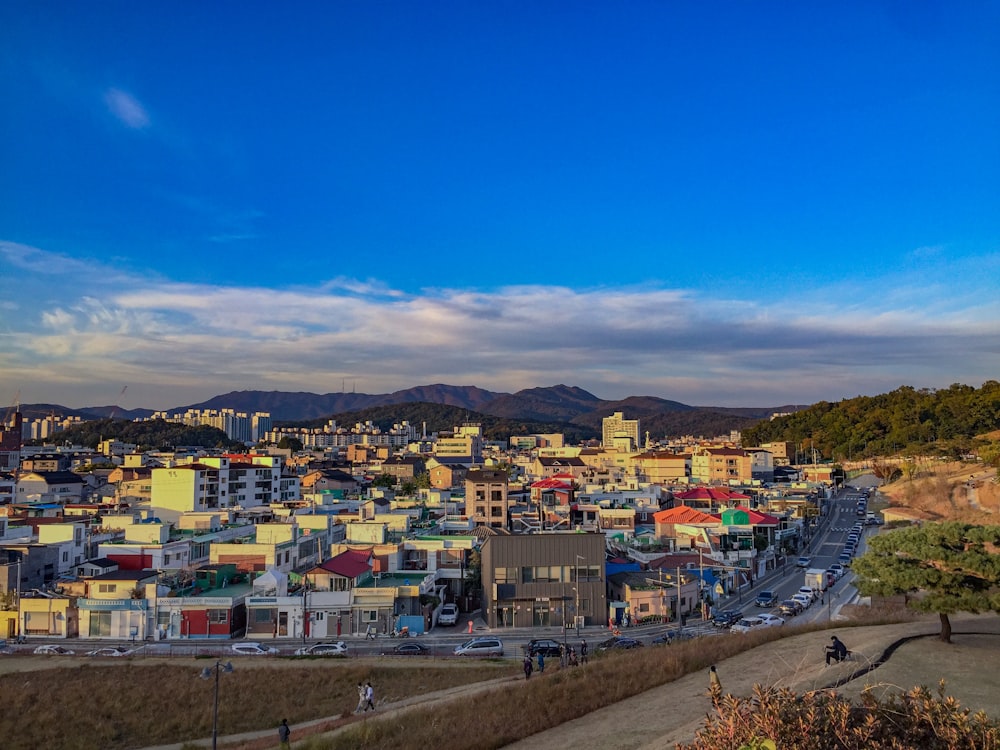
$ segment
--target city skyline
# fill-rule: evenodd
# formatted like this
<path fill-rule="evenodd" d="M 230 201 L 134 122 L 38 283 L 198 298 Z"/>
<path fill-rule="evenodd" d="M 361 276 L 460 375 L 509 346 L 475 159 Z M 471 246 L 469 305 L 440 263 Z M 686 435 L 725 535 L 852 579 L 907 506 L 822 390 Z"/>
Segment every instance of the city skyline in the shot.
<path fill-rule="evenodd" d="M 126 385 L 122 408 L 169 409 L 235 390 L 385 393 L 426 384 L 473 385 L 502 393 L 566 383 L 608 400 L 643 394 L 703 406 L 768 406 L 875 395 L 900 387 L 978 386 L 1000 374 L 1000 52 L 993 40 L 1000 7 L 975 1 L 953 8 L 891 2 L 811 7 L 635 3 L 626 11 L 601 4 L 343 4 L 174 6 L 163 3 L 8 5 L 0 10 L 0 95 L 8 105 L 0 137 L 0 400 L 81 407 L 114 404 Z"/>

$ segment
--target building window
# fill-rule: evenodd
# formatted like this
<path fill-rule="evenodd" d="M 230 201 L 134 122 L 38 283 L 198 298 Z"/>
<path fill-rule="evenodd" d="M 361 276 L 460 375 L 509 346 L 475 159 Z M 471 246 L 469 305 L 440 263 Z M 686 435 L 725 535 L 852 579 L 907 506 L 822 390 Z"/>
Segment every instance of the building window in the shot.
<path fill-rule="evenodd" d="M 116 584 L 98 584 L 98 593 L 112 593 L 116 592 L 117 586 Z"/>
<path fill-rule="evenodd" d="M 90 614 L 89 633 L 90 637 L 106 637 L 111 635 L 111 611 L 92 611 Z"/>
<path fill-rule="evenodd" d="M 377 610 L 362 610 L 362 621 L 369 623 L 377 622 L 378 616 Z"/>
<path fill-rule="evenodd" d="M 513 567 L 508 568 L 495 568 L 494 573 L 494 582 L 500 584 L 515 584 L 519 583 L 518 578 L 518 569 Z"/>
<path fill-rule="evenodd" d="M 209 609 L 207 612 L 207 619 L 210 624 L 220 624 L 228 622 L 229 611 L 225 609 Z"/>
<path fill-rule="evenodd" d="M 254 618 L 256 623 L 269 623 L 273 621 L 273 611 L 268 609 L 256 608 L 254 610 Z"/>

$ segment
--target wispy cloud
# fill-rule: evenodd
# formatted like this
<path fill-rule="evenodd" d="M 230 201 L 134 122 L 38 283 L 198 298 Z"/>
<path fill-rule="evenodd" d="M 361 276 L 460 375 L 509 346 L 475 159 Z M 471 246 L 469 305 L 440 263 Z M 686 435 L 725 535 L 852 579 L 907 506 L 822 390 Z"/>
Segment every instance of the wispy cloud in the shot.
<path fill-rule="evenodd" d="M 314 286 L 280 289 L 184 283 L 126 274 L 94 263 L 73 265 L 74 283 L 61 286 L 57 300 L 42 306 L 18 295 L 22 285 L 6 284 L 8 298 L 21 304 L 15 314 L 6 314 L 0 340 L 5 376 L 54 390 L 38 400 L 58 401 L 65 390 L 109 382 L 140 382 L 159 386 L 157 408 L 176 407 L 195 386 L 202 397 L 237 388 L 337 391 L 343 378 L 357 380 L 359 389 L 377 393 L 429 382 L 470 383 L 501 391 L 564 382 L 582 386 L 607 399 L 633 394 L 657 395 L 696 404 L 775 405 L 882 392 L 904 383 L 933 387 L 956 382 L 980 383 L 1000 370 L 1000 305 L 994 297 L 968 298 L 965 304 L 917 304 L 934 282 L 876 297 L 877 284 L 852 293 L 865 303 L 848 304 L 828 290 L 809 289 L 780 299 L 752 300 L 705 296 L 690 290 L 645 286 L 581 289 L 553 286 L 513 286 L 490 290 L 438 289 L 406 294 L 374 280 L 338 279 Z M 63 259 L 45 251 L 7 243 L 0 252 L 19 266 L 22 277 L 42 276 Z"/>
<path fill-rule="evenodd" d="M 118 88 L 108 88 L 104 94 L 104 101 L 112 115 L 129 128 L 139 130 L 149 127 L 151 123 L 148 113 L 141 103 L 132 95 Z"/>

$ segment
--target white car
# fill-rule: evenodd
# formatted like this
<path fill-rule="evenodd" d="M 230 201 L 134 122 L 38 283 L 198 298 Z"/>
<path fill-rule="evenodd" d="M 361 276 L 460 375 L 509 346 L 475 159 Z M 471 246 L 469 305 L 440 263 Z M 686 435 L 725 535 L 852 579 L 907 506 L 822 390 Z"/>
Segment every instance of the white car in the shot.
<path fill-rule="evenodd" d="M 502 657 L 504 654 L 504 647 L 503 643 L 500 639 L 493 637 L 482 637 L 472 639 L 458 646 L 454 650 L 455 656 L 497 656 Z"/>
<path fill-rule="evenodd" d="M 323 642 L 300 648 L 293 653 L 297 656 L 347 656 L 347 646 L 345 642 L 341 641 L 335 642 Z"/>
<path fill-rule="evenodd" d="M 133 650 L 127 648 L 122 646 L 117 646 L 113 647 L 105 647 L 96 649 L 86 652 L 85 656 L 98 657 L 120 657 L 127 656 L 133 653 Z"/>
<path fill-rule="evenodd" d="M 808 608 L 813 602 L 811 595 L 808 595 L 796 593 L 791 598 L 792 600 L 801 604 L 803 610 Z"/>
<path fill-rule="evenodd" d="M 819 593 L 815 590 L 809 587 L 802 586 L 798 589 L 797 593 L 808 597 L 811 604 L 819 598 Z"/>
<path fill-rule="evenodd" d="M 741 619 L 730 628 L 730 632 L 739 633 L 746 633 L 757 629 L 761 629 L 768 626 L 760 616 L 746 617 Z"/>
<path fill-rule="evenodd" d="M 448 625 L 452 626 L 457 624 L 458 615 L 459 613 L 457 605 L 453 603 L 449 603 L 442 606 L 438 619 L 438 624 L 443 626 Z"/>
<path fill-rule="evenodd" d="M 263 647 L 260 643 L 252 642 L 241 642 L 232 644 L 231 649 L 233 653 L 241 655 L 248 655 L 252 656 L 263 655 L 275 655 L 279 653 L 277 648 L 271 647 Z"/>
<path fill-rule="evenodd" d="M 33 652 L 34 654 L 45 655 L 72 655 L 76 652 L 58 645 L 47 644 L 45 645 L 41 645 L 35 648 Z"/>
<path fill-rule="evenodd" d="M 781 626 L 786 622 L 781 617 L 768 613 L 763 613 L 757 616 L 767 626 Z"/>

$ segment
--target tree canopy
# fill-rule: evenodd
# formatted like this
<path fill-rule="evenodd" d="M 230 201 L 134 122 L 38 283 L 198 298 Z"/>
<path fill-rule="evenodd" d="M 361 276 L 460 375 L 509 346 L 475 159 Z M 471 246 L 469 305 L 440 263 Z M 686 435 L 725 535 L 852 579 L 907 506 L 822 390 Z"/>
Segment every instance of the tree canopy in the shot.
<path fill-rule="evenodd" d="M 240 450 L 246 450 L 243 443 L 229 439 L 224 431 L 208 426 L 191 426 L 159 419 L 137 422 L 130 420 L 109 418 L 83 422 L 58 433 L 46 440 L 67 441 L 71 443 L 96 448 L 102 439 L 113 439 L 137 445 L 139 450 L 171 449 L 176 446 L 194 446 Z M 32 441 L 39 444 L 46 441 Z"/>
<path fill-rule="evenodd" d="M 743 430 L 742 441 L 744 446 L 754 446 L 769 442 L 786 441 L 797 443 L 805 453 L 815 448 L 825 457 L 839 460 L 911 452 L 916 448 L 926 451 L 928 446 L 941 455 L 961 456 L 977 445 L 976 436 L 1000 428 L 1000 382 L 990 380 L 977 389 L 968 385 L 954 384 L 945 389 L 916 389 L 906 386 L 885 394 L 847 399 L 837 403 L 820 402 L 806 409 L 769 421 L 764 421 Z"/>
<path fill-rule="evenodd" d="M 951 636 L 950 614 L 965 612 L 1000 611 L 1000 526 L 979 526 L 957 522 L 925 524 L 898 529 L 870 538 L 867 552 L 853 562 L 852 569 L 858 577 L 858 589 L 863 595 L 906 596 L 907 605 L 916 610 L 938 613 L 941 620 L 940 640 L 950 642 Z"/>

